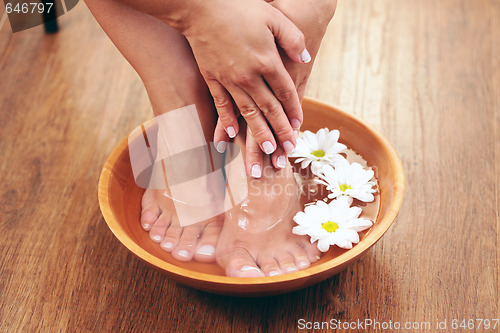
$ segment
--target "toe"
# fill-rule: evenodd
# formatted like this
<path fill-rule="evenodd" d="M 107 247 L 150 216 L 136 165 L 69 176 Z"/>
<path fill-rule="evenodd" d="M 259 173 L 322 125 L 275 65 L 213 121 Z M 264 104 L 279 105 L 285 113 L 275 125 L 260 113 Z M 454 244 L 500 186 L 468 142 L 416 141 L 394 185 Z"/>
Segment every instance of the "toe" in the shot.
<path fill-rule="evenodd" d="M 294 257 L 288 252 L 280 252 L 274 255 L 283 273 L 290 273 L 295 272 L 299 270 L 296 265 Z"/>
<path fill-rule="evenodd" d="M 171 224 L 166 231 L 165 236 L 163 240 L 160 245 L 162 249 L 168 252 L 172 252 L 173 249 L 177 247 L 178 243 L 183 231 L 183 228 L 177 223 L 172 222 Z"/>
<path fill-rule="evenodd" d="M 317 261 L 321 258 L 321 253 L 318 249 L 316 244 L 312 244 L 308 241 L 307 240 L 300 242 L 299 246 L 300 245 L 303 248 L 306 253 L 310 263 L 313 263 Z"/>
<path fill-rule="evenodd" d="M 296 267 L 301 270 L 309 267 L 311 262 L 310 261 L 308 257 L 307 252 L 301 247 L 297 244 L 297 246 L 295 246 L 289 249 L 290 254 L 293 256 Z"/>
<path fill-rule="evenodd" d="M 265 256 L 261 258 L 258 258 L 257 262 L 262 271 L 267 275 L 265 276 L 272 276 L 279 275 L 283 274 L 283 273 L 277 261 L 274 257 Z"/>
<path fill-rule="evenodd" d="M 144 230 L 149 231 L 153 225 L 157 220 L 161 214 L 160 208 L 158 204 L 154 199 L 154 197 L 150 191 L 147 189 L 143 196 L 142 201 L 142 209 L 140 222 Z"/>
<path fill-rule="evenodd" d="M 196 251 L 194 255 L 195 260 L 202 262 L 215 262 L 215 250 L 218 238 L 221 232 L 222 228 L 222 220 L 217 220 L 207 224 L 204 229 L 200 238 L 199 238 Z"/>
<path fill-rule="evenodd" d="M 202 227 L 198 225 L 190 225 L 192 226 L 187 226 L 183 228 L 182 233 L 179 238 L 178 245 L 171 253 L 174 258 L 180 261 L 189 261 L 193 259 L 194 253 L 195 248 L 202 230 Z"/>
<path fill-rule="evenodd" d="M 170 222 L 170 215 L 167 213 L 162 213 L 160 216 L 150 228 L 149 233 L 150 237 L 154 242 L 159 243 L 164 239 L 166 232 Z"/>
<path fill-rule="evenodd" d="M 259 268 L 255 261 L 246 249 L 242 248 L 237 248 L 226 252 L 226 253 L 221 255 L 218 259 L 220 263 L 225 269 L 227 276 L 236 277 L 261 277 L 265 276 L 264 272 Z"/>

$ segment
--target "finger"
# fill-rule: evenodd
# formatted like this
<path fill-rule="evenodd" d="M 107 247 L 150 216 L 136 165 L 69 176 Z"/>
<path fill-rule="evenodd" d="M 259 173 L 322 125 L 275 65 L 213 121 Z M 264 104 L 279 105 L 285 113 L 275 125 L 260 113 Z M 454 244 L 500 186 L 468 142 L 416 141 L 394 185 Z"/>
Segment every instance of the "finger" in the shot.
<path fill-rule="evenodd" d="M 245 87 L 241 87 L 250 93 L 250 95 L 269 123 L 276 137 L 285 151 L 290 154 L 293 150 L 296 142 L 293 130 L 280 102 L 266 84 L 263 79 L 260 78 L 255 80 L 251 86 Z M 255 133 L 255 129 L 249 124 L 249 126 L 254 134 Z M 295 86 L 292 90 L 295 91 Z"/>
<path fill-rule="evenodd" d="M 263 154 L 260 148 L 258 143 L 253 136 L 247 127 L 246 148 L 246 166 L 247 172 L 251 177 L 255 178 L 259 178 L 262 176 L 263 160 Z"/>
<path fill-rule="evenodd" d="M 226 131 L 225 131 L 219 118 L 217 122 L 216 127 L 214 133 L 214 143 L 216 150 L 220 153 L 224 153 L 225 149 L 226 151 L 227 144 L 230 138 L 229 137 Z"/>
<path fill-rule="evenodd" d="M 269 22 L 269 26 L 279 45 L 283 49 L 290 59 L 298 63 L 308 63 L 311 61 L 311 57 L 305 46 L 305 41 L 303 33 L 299 30 L 297 26 L 282 13 L 276 9 L 273 19 Z"/>
<path fill-rule="evenodd" d="M 208 86 L 211 94 L 213 98 L 215 107 L 216 107 L 218 115 L 222 125 L 230 138 L 234 138 L 238 132 L 239 129 L 237 117 L 235 114 L 233 107 L 232 99 L 227 91 L 218 81 L 214 80 L 206 80 Z"/>
<path fill-rule="evenodd" d="M 273 134 L 268 125 L 266 119 L 253 100 L 247 93 L 237 86 L 233 86 L 229 91 L 239 109 L 241 114 L 246 121 L 248 126 L 250 129 L 253 136 L 258 143 L 262 150 L 264 152 L 269 155 L 275 151 L 277 145 Z"/>
<path fill-rule="evenodd" d="M 303 112 L 297 90 L 293 81 L 288 73 L 282 64 L 281 65 L 277 64 L 274 68 L 274 72 L 265 75 L 264 78 L 271 89 L 273 93 L 280 102 L 289 120 L 289 122 L 294 131 L 299 131 L 303 120 Z"/>
<path fill-rule="evenodd" d="M 287 155 L 283 150 L 281 147 L 278 147 L 275 152 L 271 155 L 271 159 L 273 166 L 277 169 L 283 169 L 286 167 L 287 159 Z"/>

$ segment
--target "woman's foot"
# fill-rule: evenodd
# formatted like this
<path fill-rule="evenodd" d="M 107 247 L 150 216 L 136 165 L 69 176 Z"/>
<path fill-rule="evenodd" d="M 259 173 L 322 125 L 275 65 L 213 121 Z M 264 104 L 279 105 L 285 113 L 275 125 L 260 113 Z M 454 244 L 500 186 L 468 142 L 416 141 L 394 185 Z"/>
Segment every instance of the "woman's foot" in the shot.
<path fill-rule="evenodd" d="M 292 234 L 293 220 L 294 215 L 300 210 L 299 196 L 292 170 L 289 162 L 284 169 L 275 170 L 267 160 L 260 179 L 248 179 L 248 199 L 241 204 L 226 212 L 224 224 L 219 239 L 216 251 L 217 261 L 226 271 L 226 275 L 236 277 L 252 277 L 271 276 L 293 272 L 306 268 L 319 259 L 320 253 L 315 245 L 311 244 L 306 237 Z"/>
<path fill-rule="evenodd" d="M 142 203 L 141 224 L 144 230 L 148 231 L 151 239 L 155 242 L 160 244 L 160 247 L 171 254 L 177 260 L 186 262 L 193 259 L 203 262 L 215 262 L 215 250 L 219 236 L 221 232 L 223 216 L 219 215 L 208 220 L 184 227 L 180 226 L 172 200 L 164 195 L 165 190 L 158 190 L 146 189 L 142 199 Z"/>

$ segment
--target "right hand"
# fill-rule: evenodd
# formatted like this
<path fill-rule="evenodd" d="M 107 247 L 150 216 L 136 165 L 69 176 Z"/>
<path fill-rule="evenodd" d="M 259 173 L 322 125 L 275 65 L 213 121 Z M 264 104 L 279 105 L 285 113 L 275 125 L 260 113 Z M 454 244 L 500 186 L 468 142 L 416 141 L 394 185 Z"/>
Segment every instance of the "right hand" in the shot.
<path fill-rule="evenodd" d="M 262 0 L 203 0 L 187 14 L 183 16 L 183 22 L 179 29 L 189 41 L 200 70 L 209 88 L 219 115 L 220 122 L 229 136 L 233 138 L 239 130 L 238 121 L 233 105 L 233 100 L 247 123 L 250 131 L 262 150 L 267 154 L 273 153 L 278 147 L 277 140 L 285 152 L 292 152 L 296 143 L 294 132 L 299 130 L 303 117 L 301 106 L 295 85 L 283 64 L 276 43 L 280 46 L 291 60 L 303 64 L 311 61 L 306 49 L 302 32 L 280 11 Z"/>

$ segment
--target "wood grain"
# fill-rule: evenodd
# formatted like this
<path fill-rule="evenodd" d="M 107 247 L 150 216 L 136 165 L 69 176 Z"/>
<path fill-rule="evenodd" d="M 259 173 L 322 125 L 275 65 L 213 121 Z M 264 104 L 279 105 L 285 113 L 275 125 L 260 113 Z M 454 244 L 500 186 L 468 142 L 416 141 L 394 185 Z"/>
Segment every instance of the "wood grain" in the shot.
<path fill-rule="evenodd" d="M 500 199 L 500 2 L 492 0 L 394 1 L 384 0 L 341 2 L 323 43 L 306 94 L 359 115 L 378 128 L 392 141 L 404 164 L 407 179 L 406 196 L 397 221 L 384 237 L 361 259 L 340 274 L 316 286 L 290 294 L 260 299 L 241 299 L 206 294 L 176 284 L 143 264 L 116 240 L 103 221 L 97 202 L 98 174 L 112 148 L 137 125 L 153 115 L 140 80 L 98 26 L 83 3 L 59 19 L 61 33 L 45 36 L 42 26 L 12 35 L 8 22 L 0 29 L 0 235 L 0 332 L 295 332 L 299 317 L 311 321 L 370 319 L 395 322 L 444 320 L 499 317 Z"/>

